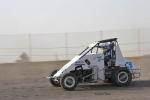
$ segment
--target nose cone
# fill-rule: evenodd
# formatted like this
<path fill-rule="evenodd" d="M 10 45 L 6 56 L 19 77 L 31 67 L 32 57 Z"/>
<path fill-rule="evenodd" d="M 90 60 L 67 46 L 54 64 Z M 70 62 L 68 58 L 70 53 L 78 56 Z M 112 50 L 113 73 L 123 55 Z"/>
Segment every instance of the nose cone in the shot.
<path fill-rule="evenodd" d="M 61 68 L 54 76 L 55 77 L 59 77 L 69 72 L 70 72 L 70 71 L 75 69 L 74 63 L 78 61 L 79 60 L 81 56 L 75 56 L 75 57 Z"/>

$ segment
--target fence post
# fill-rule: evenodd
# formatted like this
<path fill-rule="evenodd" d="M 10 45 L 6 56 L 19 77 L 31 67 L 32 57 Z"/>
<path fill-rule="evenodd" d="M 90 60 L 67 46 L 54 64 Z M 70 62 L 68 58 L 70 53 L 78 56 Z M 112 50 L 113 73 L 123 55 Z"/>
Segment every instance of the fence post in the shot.
<path fill-rule="evenodd" d="M 28 40 L 28 45 L 29 47 L 28 46 L 30 59 L 32 62 L 32 40 L 31 33 L 29 33 L 28 36 L 29 42 Z"/>
<path fill-rule="evenodd" d="M 101 30 L 99 31 L 100 35 L 100 40 L 103 40 L 103 31 Z"/>
<path fill-rule="evenodd" d="M 141 32 L 139 28 L 137 31 L 138 44 L 138 48 L 139 56 L 143 55 L 142 54 L 141 49 Z"/>
<path fill-rule="evenodd" d="M 65 33 L 65 55 L 67 61 L 68 59 L 68 33 Z"/>

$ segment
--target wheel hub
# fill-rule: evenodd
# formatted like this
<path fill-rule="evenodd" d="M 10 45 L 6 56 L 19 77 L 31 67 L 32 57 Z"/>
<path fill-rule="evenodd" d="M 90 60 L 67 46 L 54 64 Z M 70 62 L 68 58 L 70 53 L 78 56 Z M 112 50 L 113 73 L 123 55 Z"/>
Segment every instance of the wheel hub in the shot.
<path fill-rule="evenodd" d="M 121 83 L 126 83 L 128 80 L 128 73 L 126 72 L 120 72 L 118 75 L 118 81 Z"/>
<path fill-rule="evenodd" d="M 75 81 L 74 77 L 70 76 L 69 76 L 65 78 L 64 82 L 65 86 L 69 87 L 70 88 L 74 86 L 75 85 Z"/>

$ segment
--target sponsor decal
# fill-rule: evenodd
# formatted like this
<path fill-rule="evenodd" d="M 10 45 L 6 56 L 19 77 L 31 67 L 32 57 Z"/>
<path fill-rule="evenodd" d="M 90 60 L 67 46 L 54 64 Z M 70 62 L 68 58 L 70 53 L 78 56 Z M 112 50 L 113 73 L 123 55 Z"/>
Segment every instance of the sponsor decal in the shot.
<path fill-rule="evenodd" d="M 81 65 L 85 65 L 84 62 L 85 61 L 76 61 L 75 64 L 77 66 Z"/>

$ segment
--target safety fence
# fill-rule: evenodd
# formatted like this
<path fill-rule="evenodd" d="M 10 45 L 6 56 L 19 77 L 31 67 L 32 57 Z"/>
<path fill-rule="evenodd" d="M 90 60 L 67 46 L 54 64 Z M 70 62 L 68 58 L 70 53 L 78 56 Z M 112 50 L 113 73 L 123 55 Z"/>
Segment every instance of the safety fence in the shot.
<path fill-rule="evenodd" d="M 150 33 L 150 29 L 127 29 L 125 30 L 106 30 L 91 32 L 82 32 L 62 33 L 50 33 L 24 34 L 0 34 L 0 63 L 10 62 L 29 61 L 40 61 L 61 60 L 68 60 L 78 54 L 90 43 L 104 39 L 113 38 L 118 38 L 118 41 L 120 45 L 123 55 L 127 57 L 132 56 L 136 56 L 149 55 L 150 53 L 150 39 L 149 41 L 150 36 L 149 31 Z"/>

